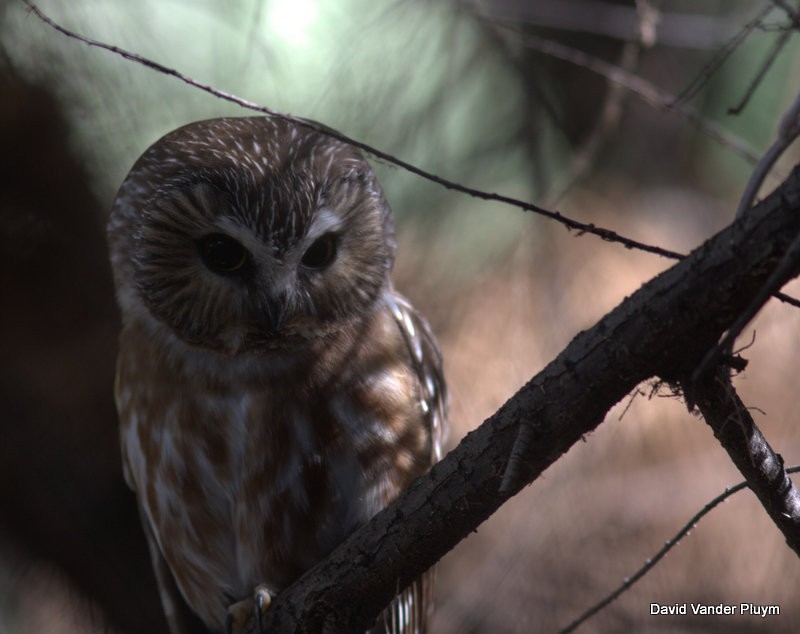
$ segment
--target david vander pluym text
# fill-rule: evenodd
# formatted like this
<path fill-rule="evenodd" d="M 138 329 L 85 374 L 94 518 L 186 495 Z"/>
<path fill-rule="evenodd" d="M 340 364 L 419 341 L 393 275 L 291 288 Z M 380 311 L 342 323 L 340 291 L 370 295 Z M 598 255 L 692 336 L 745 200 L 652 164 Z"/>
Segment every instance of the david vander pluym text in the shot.
<path fill-rule="evenodd" d="M 717 616 L 732 615 L 750 615 L 763 618 L 780 615 L 780 605 L 764 605 L 744 602 L 737 604 L 730 604 L 720 603 L 716 604 L 694 603 L 682 603 L 668 604 L 650 603 L 650 615 L 713 615 Z"/>

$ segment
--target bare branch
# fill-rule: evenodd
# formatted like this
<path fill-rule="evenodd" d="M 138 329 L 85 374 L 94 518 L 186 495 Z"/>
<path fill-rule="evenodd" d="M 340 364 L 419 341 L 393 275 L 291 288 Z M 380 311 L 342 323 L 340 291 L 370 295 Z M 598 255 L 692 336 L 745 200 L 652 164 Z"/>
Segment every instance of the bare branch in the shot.
<path fill-rule="evenodd" d="M 797 25 L 797 17 L 792 15 L 792 24 L 781 33 L 755 77 L 751 82 L 743 97 L 738 105 L 728 109 L 728 114 L 737 115 L 741 113 L 758 87 L 761 83 L 779 54 L 788 42 L 789 38 L 792 34 L 792 26 Z"/>
<path fill-rule="evenodd" d="M 680 541 L 690 533 L 699 522 L 715 508 L 730 497 L 749 487 L 748 482 L 744 481 L 730 487 L 726 488 L 724 492 L 714 498 L 684 524 L 674 536 L 665 542 L 663 546 L 632 575 L 624 580 L 614 591 L 592 606 L 563 628 L 558 630 L 558 634 L 569 634 L 610 604 L 617 599 L 634 585 L 659 563 Z M 800 472 L 800 467 L 796 466 L 785 470 L 787 474 Z"/>
<path fill-rule="evenodd" d="M 710 78 L 725 62 L 729 57 L 762 23 L 765 17 L 774 9 L 768 4 L 763 7 L 759 13 L 717 51 L 711 60 L 691 82 L 678 94 L 672 105 L 677 106 L 692 99 L 706 84 Z"/>
<path fill-rule="evenodd" d="M 656 108 L 677 113 L 693 123 L 706 135 L 754 165 L 758 162 L 758 156 L 745 142 L 726 131 L 718 125 L 705 119 L 694 109 L 678 101 L 675 96 L 639 76 L 629 73 L 614 65 L 587 54 L 581 51 L 529 33 L 518 33 L 520 42 L 525 45 L 545 54 L 573 63 L 605 77 L 631 91 L 646 103 Z"/>
<path fill-rule="evenodd" d="M 617 130 L 622 114 L 624 100 L 627 93 L 621 85 L 606 78 L 607 82 L 605 99 L 601 107 L 597 122 L 589 136 L 575 152 L 569 166 L 561 177 L 561 184 L 549 198 L 555 203 L 578 182 L 588 174 L 594 164 L 601 149 Z M 639 39 L 627 41 L 624 45 L 620 56 L 619 67 L 625 72 L 632 74 L 638 63 L 642 46 L 646 46 L 646 34 L 648 30 L 645 19 L 651 14 L 644 8 L 639 11 L 638 31 Z M 641 0 L 636 7 L 645 5 Z"/>
<path fill-rule="evenodd" d="M 770 517 L 783 534 L 790 547 L 800 555 L 800 494 L 785 471 L 782 457 L 774 452 L 756 425 L 748 409 L 741 400 L 732 385 L 727 370 L 719 369 L 716 373 L 691 386 L 693 397 L 705 419 L 724 448 L 766 510 Z"/>
<path fill-rule="evenodd" d="M 775 293 L 774 297 L 785 303 L 797 308 L 800 308 L 800 300 L 787 295 L 781 292 L 777 292 L 779 293 Z"/>
<path fill-rule="evenodd" d="M 737 217 L 741 215 L 752 206 L 759 191 L 768 174 L 776 162 L 800 135 L 800 91 L 794 101 L 783 115 L 779 125 L 776 139 L 758 163 L 749 179 L 737 210 Z"/>
<path fill-rule="evenodd" d="M 793 23 L 793 27 L 796 28 L 800 27 L 800 22 L 798 22 L 798 13 L 796 9 L 790 6 L 786 0 L 771 0 L 772 4 L 784 10 L 787 16 L 791 18 Z"/>
<path fill-rule="evenodd" d="M 400 497 L 278 597 L 267 615 L 267 627 L 279 631 L 317 632 L 365 630 L 394 594 L 436 561 L 604 419 L 608 410 L 643 380 L 655 375 L 671 382 L 689 375 L 701 357 L 759 292 L 800 229 L 800 171 L 798 167 L 783 186 L 752 211 L 636 292 L 590 329 L 578 335 L 562 353 L 427 474 L 413 483 Z"/>
<path fill-rule="evenodd" d="M 279 112 L 199 82 L 176 70 L 132 52 L 78 34 L 55 22 L 29 0 L 23 0 L 34 14 L 47 25 L 66 36 L 90 46 L 103 49 L 163 74 L 171 76 L 189 85 L 214 96 L 247 109 L 290 122 L 335 138 L 379 159 L 395 165 L 409 172 L 452 191 L 457 191 L 482 200 L 498 202 L 546 217 L 582 234 L 591 234 L 606 241 L 619 243 L 630 249 L 636 249 L 671 259 L 678 259 L 683 256 L 676 252 L 629 238 L 611 230 L 575 220 L 560 213 L 508 196 L 467 187 L 456 182 L 436 175 L 374 147 L 312 121 Z"/>
<path fill-rule="evenodd" d="M 637 30 L 641 25 L 640 0 L 636 1 L 636 7 L 603 0 L 538 0 L 534 3 L 517 0 L 493 0 L 489 2 L 473 2 L 474 13 L 487 20 L 509 20 L 538 27 L 598 35 L 619 40 L 628 40 L 637 37 Z M 705 15 L 696 11 L 681 12 L 672 8 L 668 11 L 662 11 L 657 7 L 650 11 L 651 16 L 658 20 L 650 20 L 646 25 L 653 35 L 647 39 L 665 46 L 698 49 L 714 48 L 722 41 L 733 25 L 739 22 L 738 12 L 726 12 L 721 15 Z"/>

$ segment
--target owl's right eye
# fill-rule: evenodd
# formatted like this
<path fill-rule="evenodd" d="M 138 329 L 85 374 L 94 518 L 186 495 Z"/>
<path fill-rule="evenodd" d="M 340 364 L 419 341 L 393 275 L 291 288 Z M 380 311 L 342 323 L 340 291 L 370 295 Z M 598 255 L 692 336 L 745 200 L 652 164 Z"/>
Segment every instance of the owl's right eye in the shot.
<path fill-rule="evenodd" d="M 245 268 L 248 262 L 248 253 L 242 244 L 230 237 L 223 234 L 211 234 L 200 239 L 197 244 L 202 261 L 212 272 L 220 274 L 228 274 L 235 273 Z"/>

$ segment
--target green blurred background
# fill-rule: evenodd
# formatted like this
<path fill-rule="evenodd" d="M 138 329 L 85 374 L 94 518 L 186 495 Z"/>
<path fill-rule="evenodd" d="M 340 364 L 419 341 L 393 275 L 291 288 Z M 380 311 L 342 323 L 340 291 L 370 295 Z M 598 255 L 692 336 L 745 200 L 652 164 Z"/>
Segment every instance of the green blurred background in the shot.
<path fill-rule="evenodd" d="M 204 1 L 43 0 L 38 6 L 61 26 L 139 54 L 221 90 L 293 115 L 311 118 L 447 179 L 528 200 L 666 248 L 686 252 L 730 222 L 753 163 L 772 141 L 780 115 L 800 88 L 797 31 L 785 43 L 740 115 L 731 115 L 784 32 L 786 14 L 769 1 L 453 0 L 294 0 Z M 0 291 L 3 297 L 0 392 L 0 631 L 28 633 L 93 631 L 150 632 L 163 628 L 131 496 L 121 479 L 112 392 L 117 320 L 103 236 L 104 218 L 131 163 L 159 136 L 188 121 L 249 112 L 106 51 L 69 39 L 46 26 L 18 0 L 0 0 Z M 442 564 L 435 632 L 554 632 L 629 575 L 708 500 L 740 479 L 703 424 L 674 399 L 641 396 L 626 413 L 612 412 L 604 425 L 447 557 Z M 384 162 L 372 161 L 398 219 L 400 251 L 396 285 L 427 313 L 442 344 L 452 395 L 450 445 L 473 428 L 551 359 L 567 341 L 670 262 L 565 231 L 563 227 L 516 209 L 454 193 Z M 743 493 L 719 510 L 642 582 L 580 631 L 592 632 L 793 632 L 799 617 L 800 566 L 750 494 Z M 757 322 L 750 369 L 737 380 L 746 401 L 764 411 L 758 422 L 789 464 L 800 463 L 797 389 L 798 310 L 770 305 Z M 691 85 L 745 25 L 759 16 L 762 21 L 679 109 L 652 105 L 585 67 L 542 53 L 542 40 L 627 70 L 628 75 L 675 96 Z M 783 614 L 770 620 L 650 617 L 650 602 L 779 603 Z M 730 138 L 722 145 L 680 113 L 686 107 Z M 636 36 L 650 9 L 661 12 L 649 39 Z M 796 148 L 779 165 L 777 179 L 798 161 Z"/>

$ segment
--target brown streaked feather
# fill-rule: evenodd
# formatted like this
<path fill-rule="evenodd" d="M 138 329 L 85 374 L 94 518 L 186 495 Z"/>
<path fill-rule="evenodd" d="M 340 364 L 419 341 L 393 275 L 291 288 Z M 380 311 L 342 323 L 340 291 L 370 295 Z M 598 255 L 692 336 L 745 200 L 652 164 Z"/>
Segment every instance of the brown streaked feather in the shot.
<path fill-rule="evenodd" d="M 159 548 L 149 523 L 140 505 L 139 509 L 143 527 L 145 532 L 163 609 L 168 626 L 173 634 L 208 634 L 208 630 L 186 603 L 176 585 L 171 572 Z"/>

